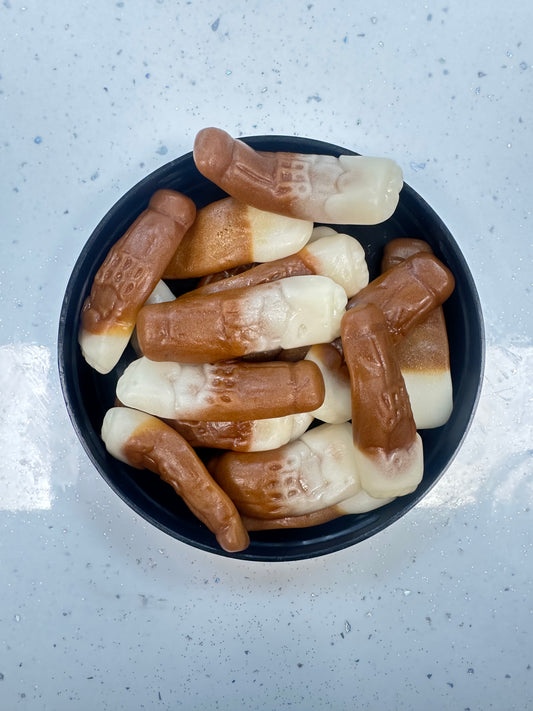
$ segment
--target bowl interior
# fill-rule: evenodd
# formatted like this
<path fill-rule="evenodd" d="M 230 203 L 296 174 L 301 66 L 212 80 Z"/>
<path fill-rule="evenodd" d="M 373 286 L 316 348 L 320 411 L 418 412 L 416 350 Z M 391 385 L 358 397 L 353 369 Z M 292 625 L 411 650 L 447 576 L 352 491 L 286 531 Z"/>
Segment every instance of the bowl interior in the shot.
<path fill-rule="evenodd" d="M 230 554 L 220 549 L 210 531 L 193 516 L 179 497 L 153 473 L 134 469 L 116 460 L 108 454 L 99 435 L 104 414 L 114 403 L 116 382 L 126 365 L 137 356 L 128 347 L 117 367 L 105 377 L 91 369 L 82 357 L 77 340 L 82 305 L 90 290 L 95 274 L 111 246 L 146 207 L 152 194 L 160 188 L 170 188 L 187 194 L 199 208 L 224 196 L 223 192 L 198 172 L 189 153 L 161 167 L 136 185 L 115 204 L 96 227 L 79 256 L 67 286 L 60 318 L 58 338 L 58 364 L 64 398 L 71 421 L 82 444 L 98 471 L 118 495 L 141 516 L 170 535 L 193 546 L 221 555 L 251 560 L 274 561 L 303 559 L 326 554 L 357 543 L 382 530 L 403 515 L 423 498 L 448 467 L 458 450 L 470 425 L 480 392 L 484 362 L 484 334 L 480 302 L 470 271 L 456 242 L 442 221 L 427 203 L 409 185 L 404 185 L 397 210 L 389 220 L 376 226 L 331 225 L 337 230 L 356 237 L 365 249 L 371 278 L 377 276 L 384 244 L 397 237 L 416 237 L 426 240 L 440 259 L 451 269 L 456 281 L 456 289 L 444 305 L 449 337 L 454 400 L 453 414 L 445 425 L 437 429 L 421 431 L 424 447 L 424 477 L 416 491 L 372 512 L 347 516 L 313 528 L 252 533 L 250 547 L 243 552 Z M 265 136 L 242 139 L 258 150 L 340 155 L 354 153 L 344 148 L 311 139 L 283 136 Z M 174 293 L 188 290 L 193 284 L 173 282 Z"/>

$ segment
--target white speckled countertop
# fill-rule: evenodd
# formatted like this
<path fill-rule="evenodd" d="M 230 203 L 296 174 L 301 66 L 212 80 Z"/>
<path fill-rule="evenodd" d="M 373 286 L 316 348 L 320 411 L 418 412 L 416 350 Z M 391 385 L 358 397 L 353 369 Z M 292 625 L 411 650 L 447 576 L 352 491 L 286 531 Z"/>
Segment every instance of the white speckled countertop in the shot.
<path fill-rule="evenodd" d="M 0 442 L 0 710 L 147 709 L 380 710 L 499 711 L 533 709 L 532 510 L 532 258 L 531 182 L 533 99 L 533 4 L 519 0 L 380 3 L 348 0 L 218 2 L 214 0 L 1 1 L 0 6 Z M 342 552 L 304 562 L 270 565 L 230 560 L 187 547 L 148 525 L 115 496 L 84 454 L 67 417 L 59 387 L 56 360 L 56 335 L 63 293 L 74 262 L 94 227 L 119 196 L 152 170 L 191 149 L 195 132 L 211 124 L 237 135 L 284 134 L 310 136 L 372 154 L 392 156 L 403 166 L 406 181 L 444 218 L 466 256 L 479 289 L 487 328 L 487 359 L 483 393 L 472 429 L 456 461 L 422 504 L 376 537 Z"/>

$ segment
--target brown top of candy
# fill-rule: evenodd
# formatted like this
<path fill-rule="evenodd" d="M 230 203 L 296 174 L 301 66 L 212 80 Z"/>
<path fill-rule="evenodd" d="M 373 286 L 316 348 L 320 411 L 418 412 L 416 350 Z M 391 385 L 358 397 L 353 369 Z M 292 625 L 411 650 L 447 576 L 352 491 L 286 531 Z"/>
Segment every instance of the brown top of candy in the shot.
<path fill-rule="evenodd" d="M 197 277 L 253 261 L 251 230 L 247 205 L 232 198 L 225 198 L 214 202 L 197 211 L 196 218 L 165 269 L 164 277 L 173 279 Z"/>
<path fill-rule="evenodd" d="M 227 551 L 241 551 L 249 545 L 249 538 L 234 504 L 229 497 L 212 478 L 193 449 L 182 436 L 165 424 L 154 419 L 157 425 L 138 428 L 131 436 L 123 447 L 124 454 L 132 466 L 148 469 L 157 474 L 179 494 L 194 514 L 215 534 L 220 545 Z"/>
<path fill-rule="evenodd" d="M 194 203 L 186 196 L 171 190 L 161 190 L 154 194 L 148 206 L 123 235 L 111 248 L 95 277 L 91 291 L 83 306 L 81 317 L 83 329 L 96 334 L 133 329 L 136 315 L 160 279 L 168 262 L 195 216 L 196 210 Z"/>
<path fill-rule="evenodd" d="M 374 304 L 383 312 L 394 343 L 398 343 L 414 326 L 425 320 L 431 311 L 442 304 L 452 293 L 455 285 L 454 278 L 449 269 L 433 255 L 428 253 L 416 253 L 392 267 L 371 282 L 348 301 L 347 310 L 357 305 Z"/>
<path fill-rule="evenodd" d="M 450 369 L 449 350 L 446 323 L 442 308 L 438 306 L 418 325 L 411 329 L 404 339 L 397 344 L 397 354 L 402 370 L 423 371 L 445 371 Z M 384 272 L 415 254 L 422 252 L 433 254 L 431 247 L 426 241 L 414 238 L 398 238 L 388 243 L 384 249 L 382 261 L 382 271 Z"/>
<path fill-rule="evenodd" d="M 341 336 L 345 358 L 350 374 L 352 394 L 352 420 L 355 444 L 370 455 L 379 452 L 391 453 L 408 448 L 415 440 L 416 430 L 408 396 L 385 318 L 379 308 L 370 303 L 358 305 L 344 314 L 341 326 Z"/>

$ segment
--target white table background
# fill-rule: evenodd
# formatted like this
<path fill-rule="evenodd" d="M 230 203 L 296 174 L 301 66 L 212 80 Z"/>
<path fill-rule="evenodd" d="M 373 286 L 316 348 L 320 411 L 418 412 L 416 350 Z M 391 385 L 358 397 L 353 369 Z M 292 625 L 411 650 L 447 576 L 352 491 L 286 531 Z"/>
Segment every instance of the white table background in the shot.
<path fill-rule="evenodd" d="M 522 0 L 458 0 L 395 2 L 315 0 L 230 1 L 112 0 L 0 1 L 0 244 L 0 711 L 81 709 L 374 710 L 502 711 L 533 708 L 532 591 L 532 322 L 531 307 L 532 239 L 533 3 Z M 79 252 L 102 216 L 125 191 L 157 167 L 190 150 L 197 130 L 213 124 L 235 135 L 285 134 L 315 137 L 370 154 L 393 156 L 403 167 L 405 179 L 445 220 L 465 254 L 479 289 L 487 327 L 487 361 L 483 393 L 475 420 L 460 455 L 424 502 L 387 530 L 352 549 L 309 561 L 270 565 L 229 560 L 187 547 L 148 525 L 112 493 L 83 452 L 68 421 L 58 383 L 56 349 L 58 319 L 65 286 Z"/>

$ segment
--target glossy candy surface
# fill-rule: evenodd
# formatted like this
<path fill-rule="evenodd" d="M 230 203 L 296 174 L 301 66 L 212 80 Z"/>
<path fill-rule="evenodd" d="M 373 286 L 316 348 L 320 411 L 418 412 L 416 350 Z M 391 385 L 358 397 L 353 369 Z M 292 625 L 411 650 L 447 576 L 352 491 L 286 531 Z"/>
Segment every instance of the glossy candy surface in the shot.
<path fill-rule="evenodd" d="M 198 211 L 195 221 L 181 242 L 165 269 L 164 276 L 171 279 L 198 277 L 251 262 L 268 262 L 292 254 L 302 248 L 308 241 L 312 233 L 313 223 L 308 220 L 302 220 L 286 217 L 256 209 L 232 198 L 224 198 L 207 205 Z"/>
<path fill-rule="evenodd" d="M 111 248 L 94 278 L 90 293 L 83 306 L 79 334 L 79 343 L 87 362 L 99 372 L 105 375 L 115 367 L 127 345 L 134 329 L 138 312 L 153 292 L 163 274 L 166 265 L 193 221 L 196 211 L 194 203 L 182 193 L 169 190 L 159 190 L 151 197 L 148 207 L 133 223 L 124 234 Z"/>
<path fill-rule="evenodd" d="M 153 361 L 145 357 L 141 357 L 130 364 L 119 379 L 117 385 L 117 397 L 123 404 L 165 419 L 213 420 L 238 422 L 304 413 L 321 406 L 324 399 L 324 384 L 318 367 L 309 361 L 287 362 L 276 361 L 251 363 L 240 361 L 227 361 L 210 364 L 189 364 Z"/>
<path fill-rule="evenodd" d="M 356 465 L 363 489 L 370 495 L 377 498 L 386 498 L 405 495 L 413 492 L 421 481 L 423 473 L 423 454 L 422 441 L 417 433 L 409 399 L 396 355 L 394 345 L 383 313 L 374 304 L 364 304 L 352 308 L 344 315 L 341 328 L 341 335 L 345 359 L 350 373 L 352 404 L 352 426 Z"/>
<path fill-rule="evenodd" d="M 393 214 L 398 202 L 398 195 L 403 185 L 402 171 L 395 162 L 387 158 L 359 156 L 345 154 L 338 156 L 289 152 L 258 152 L 242 141 L 233 139 L 228 133 L 216 128 L 205 128 L 196 137 L 193 154 L 196 165 L 202 174 L 233 196 L 258 208 L 297 218 L 341 224 L 345 223 L 370 225 L 383 222 Z"/>
<path fill-rule="evenodd" d="M 417 428 L 422 429 L 439 427 L 446 423 L 453 409 L 453 390 L 450 366 L 449 347 L 445 317 L 442 307 L 438 306 L 420 323 L 410 330 L 402 341 L 397 344 L 396 351 L 400 368 L 410 400 Z M 382 271 L 386 271 L 390 268 L 418 252 L 431 252 L 429 245 L 422 240 L 404 238 L 392 241 L 385 248 L 382 263 Z"/>
<path fill-rule="evenodd" d="M 316 275 L 301 275 L 266 283 L 208 294 L 192 295 L 170 302 L 145 306 L 140 310 L 137 322 L 137 337 L 144 356 L 156 361 L 175 361 L 183 363 L 212 363 L 282 348 L 287 349 L 334 340 L 340 333 L 340 323 L 347 301 L 345 290 L 328 277 Z"/>
<path fill-rule="evenodd" d="M 247 547 L 249 539 L 235 506 L 227 495 L 212 479 L 192 447 L 174 430 L 157 418 L 126 407 L 117 407 L 109 409 L 104 418 L 102 428 L 102 438 L 109 452 L 116 458 L 136 468 L 149 470 L 159 476 L 163 482 L 171 486 L 193 512 L 215 535 L 222 548 L 229 552 L 237 552 Z"/>
<path fill-rule="evenodd" d="M 342 517 L 312 528 L 252 532 L 250 546 L 243 552 L 230 554 L 238 558 L 268 561 L 294 560 L 322 555 L 356 544 L 390 525 L 424 497 L 448 467 L 468 430 L 479 395 L 484 355 L 483 324 L 477 291 L 467 264 L 453 236 L 429 205 L 408 186 L 404 185 L 397 208 L 392 217 L 380 225 L 355 228 L 347 224 L 336 229 L 355 237 L 364 247 L 371 278 L 378 276 L 384 245 L 396 237 L 422 236 L 455 277 L 455 290 L 443 307 L 448 326 L 452 378 L 456 407 L 444 427 L 421 432 L 424 445 L 424 478 L 415 492 L 368 513 Z M 189 544 L 219 555 L 229 555 L 212 542 L 212 534 L 200 524 L 176 495 L 169 498 L 166 486 L 155 477 L 148 477 L 109 456 L 100 437 L 101 422 L 105 413 L 115 400 L 115 378 L 100 376 L 85 363 L 77 342 L 80 312 L 95 273 L 111 246 L 144 209 L 155 190 L 165 187 L 184 192 L 200 207 L 223 197 L 225 193 L 199 174 L 189 153 L 156 170 L 124 195 L 99 223 L 79 256 L 66 290 L 60 321 L 58 344 L 60 377 L 67 408 L 79 438 L 95 466 L 118 495 L 147 520 L 167 533 Z M 262 136 L 243 139 L 257 150 L 318 153 L 334 155 L 350 153 L 348 149 L 319 141 L 283 136 Z M 128 346 L 117 367 L 118 374 L 137 356 Z M 180 293 L 192 287 L 187 282 Z"/>

